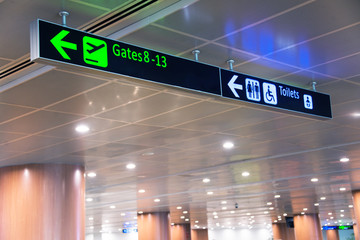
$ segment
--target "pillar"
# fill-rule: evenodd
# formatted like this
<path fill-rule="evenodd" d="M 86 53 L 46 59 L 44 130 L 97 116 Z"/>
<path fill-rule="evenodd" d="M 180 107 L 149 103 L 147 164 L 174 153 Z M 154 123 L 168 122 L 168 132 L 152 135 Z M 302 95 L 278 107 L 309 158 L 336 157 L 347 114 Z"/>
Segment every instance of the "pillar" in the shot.
<path fill-rule="evenodd" d="M 272 225 L 273 235 L 273 239 L 276 240 L 295 240 L 295 236 L 294 233 L 293 228 L 288 228 L 286 224 L 287 223 L 273 223 Z"/>
<path fill-rule="evenodd" d="M 82 166 L 61 164 L 28 164 L 30 165 L 12 166 L 0 168 L 0 240 L 24 239 L 29 240 L 60 240 L 64 239 L 69 240 L 85 240 L 85 188 L 84 169 Z"/>
<path fill-rule="evenodd" d="M 273 239 L 276 240 L 287 240 L 286 231 L 286 227 L 287 229 L 286 223 L 276 223 L 272 224 L 273 235 Z"/>
<path fill-rule="evenodd" d="M 353 224 L 353 228 L 355 240 L 360 240 L 359 237 L 359 232 L 357 224 Z"/>
<path fill-rule="evenodd" d="M 360 191 L 358 190 L 352 192 L 353 199 L 354 213 L 355 213 L 356 225 L 359 226 L 360 220 Z M 353 229 L 354 231 L 355 239 L 359 239 L 360 234 L 359 230 L 360 231 L 359 227 L 357 227 Z"/>
<path fill-rule="evenodd" d="M 340 238 L 339 239 L 339 234 L 338 230 L 327 230 L 326 232 L 326 236 L 327 240 L 339 240 Z"/>
<path fill-rule="evenodd" d="M 206 240 L 210 239 L 208 237 L 208 229 L 193 229 L 195 230 L 191 230 L 191 240 Z"/>
<path fill-rule="evenodd" d="M 321 230 L 321 226 L 318 214 L 308 214 L 304 215 L 300 215 L 294 216 L 295 237 L 296 240 L 323 240 L 322 232 Z"/>
<path fill-rule="evenodd" d="M 138 240 L 170 240 L 171 235 L 170 230 L 170 222 L 169 220 L 170 216 L 168 212 L 161 212 L 157 213 L 149 213 L 138 215 L 138 220 L 137 218 L 138 226 Z"/>
<path fill-rule="evenodd" d="M 171 226 L 171 240 L 191 240 L 190 231 L 190 224 L 177 224 L 173 226 Z"/>

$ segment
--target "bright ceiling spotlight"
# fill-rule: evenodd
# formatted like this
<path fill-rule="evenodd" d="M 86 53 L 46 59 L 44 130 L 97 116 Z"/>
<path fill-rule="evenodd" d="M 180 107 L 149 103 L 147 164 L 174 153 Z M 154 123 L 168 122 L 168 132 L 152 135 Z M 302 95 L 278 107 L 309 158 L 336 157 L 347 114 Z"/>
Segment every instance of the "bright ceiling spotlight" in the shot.
<path fill-rule="evenodd" d="M 229 141 L 227 143 L 226 141 L 223 145 L 223 148 L 226 149 L 232 149 L 234 147 L 234 143 L 233 143 Z"/>
<path fill-rule="evenodd" d="M 87 125 L 81 124 L 77 126 L 76 126 L 75 130 L 77 131 L 75 132 L 81 133 L 85 133 L 89 132 L 90 129 Z"/>

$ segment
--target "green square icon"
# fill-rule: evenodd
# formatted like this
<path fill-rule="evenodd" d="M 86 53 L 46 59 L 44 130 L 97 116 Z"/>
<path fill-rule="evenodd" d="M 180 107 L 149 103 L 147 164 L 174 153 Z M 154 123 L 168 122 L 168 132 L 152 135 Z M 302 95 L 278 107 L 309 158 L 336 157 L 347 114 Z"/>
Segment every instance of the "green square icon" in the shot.
<path fill-rule="evenodd" d="M 96 66 L 103 67 L 105 67 L 104 68 L 108 66 L 107 45 L 105 41 L 98 39 L 86 36 L 83 39 L 83 58 L 85 63 Z"/>

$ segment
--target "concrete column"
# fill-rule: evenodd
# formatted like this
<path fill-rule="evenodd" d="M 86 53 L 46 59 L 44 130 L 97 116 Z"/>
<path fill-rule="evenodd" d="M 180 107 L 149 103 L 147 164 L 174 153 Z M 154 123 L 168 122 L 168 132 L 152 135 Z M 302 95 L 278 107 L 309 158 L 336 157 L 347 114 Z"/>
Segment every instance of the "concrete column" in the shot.
<path fill-rule="evenodd" d="M 288 228 L 286 224 L 287 223 L 274 223 L 272 224 L 273 236 L 274 240 L 295 240 L 295 237 L 294 233 L 293 228 Z"/>
<path fill-rule="evenodd" d="M 296 240 L 323 240 L 322 232 L 321 230 L 321 226 L 318 214 L 308 214 L 304 215 L 300 215 L 294 216 L 295 237 Z"/>
<path fill-rule="evenodd" d="M 359 234 L 358 225 L 357 224 L 353 224 L 353 228 L 355 240 L 360 240 L 359 238 Z"/>
<path fill-rule="evenodd" d="M 171 226 L 171 240 L 191 240 L 190 229 L 190 224 L 177 224 L 173 226 Z"/>
<path fill-rule="evenodd" d="M 0 168 L 0 240 L 24 239 L 29 240 L 47 240 L 52 239 L 81 240 L 85 240 L 85 187 L 84 170 L 83 166 L 59 164 L 30 164 L 32 165 L 12 166 Z"/>
<path fill-rule="evenodd" d="M 191 240 L 206 240 L 210 239 L 208 237 L 208 229 L 193 229 L 195 230 L 191 230 Z"/>
<path fill-rule="evenodd" d="M 352 192 L 353 200 L 354 211 L 355 213 L 356 225 L 359 226 L 360 220 L 360 191 L 358 190 Z M 360 234 L 359 230 L 360 231 L 359 227 L 355 227 L 357 228 L 354 228 L 354 232 L 355 238 L 359 239 Z"/>
<path fill-rule="evenodd" d="M 339 240 L 340 238 L 339 239 L 339 234 L 338 230 L 327 230 L 326 232 L 326 236 L 327 240 Z"/>
<path fill-rule="evenodd" d="M 160 212 L 158 213 L 149 213 L 138 215 L 138 240 L 170 240 L 171 238 L 170 227 L 170 223 L 169 219 L 170 217 L 168 212 Z"/>

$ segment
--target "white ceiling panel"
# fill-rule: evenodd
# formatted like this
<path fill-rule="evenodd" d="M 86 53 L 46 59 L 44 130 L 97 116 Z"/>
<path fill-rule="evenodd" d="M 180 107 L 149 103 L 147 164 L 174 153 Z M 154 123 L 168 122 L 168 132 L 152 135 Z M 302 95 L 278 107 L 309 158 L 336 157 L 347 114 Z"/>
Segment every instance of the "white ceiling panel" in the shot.
<path fill-rule="evenodd" d="M 4 123 L 0 125 L 0 131 L 12 132 L 17 133 L 24 133 L 31 134 L 46 130 L 47 129 L 56 127 L 60 125 L 68 123 L 76 120 L 80 118 L 74 115 L 45 111 L 38 111 L 33 113 L 32 113 L 23 117 Z"/>
<path fill-rule="evenodd" d="M 269 2 L 257 1 L 241 1 L 241 2 L 234 0 L 223 2 L 212 0 L 206 1 L 199 1 L 190 8 L 186 8 L 158 21 L 157 24 L 161 25 L 207 39 L 212 40 L 229 34 L 237 30 L 261 21 L 288 9 L 307 2 L 304 0 L 289 1 L 283 0 L 279 0 L 277 4 L 273 4 Z"/>
<path fill-rule="evenodd" d="M 120 105 L 124 105 L 142 98 L 155 93 L 155 91 L 139 87 L 131 86 L 126 85 L 117 83 L 110 83 L 106 85 L 99 87 L 87 92 L 69 99 L 65 101 L 52 106 L 49 109 L 57 111 L 80 114 L 87 115 L 91 115 L 96 114 L 115 107 Z"/>
<path fill-rule="evenodd" d="M 23 107 L 12 105 L 11 105 L 0 103 L 0 113 L 1 111 L 0 119 L 0 123 L 7 121 L 11 119 L 30 112 L 34 110 L 34 109 Z"/>
<path fill-rule="evenodd" d="M 351 101 L 355 101 L 359 100 L 360 86 L 360 85 L 359 85 L 344 81 L 338 81 L 317 87 L 318 91 L 326 93 L 330 95 L 332 105 L 335 105 Z"/>
<path fill-rule="evenodd" d="M 104 81 L 89 77 L 85 77 L 78 75 L 60 71 L 50 71 L 36 78 L 22 84 L 15 88 L 11 88 L 0 94 L 0 102 L 2 102 L 32 107 L 43 107 L 72 96 L 105 83 Z"/>
<path fill-rule="evenodd" d="M 121 121 L 131 123 L 137 122 L 154 116 L 160 114 L 191 104 L 197 102 L 197 100 L 190 98 L 167 93 L 158 93 L 160 94 L 153 95 L 138 101 L 132 102 L 114 109 L 98 115 L 99 117 Z"/>

